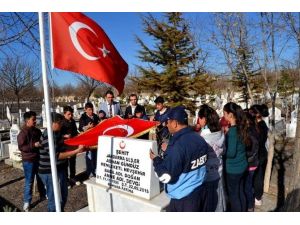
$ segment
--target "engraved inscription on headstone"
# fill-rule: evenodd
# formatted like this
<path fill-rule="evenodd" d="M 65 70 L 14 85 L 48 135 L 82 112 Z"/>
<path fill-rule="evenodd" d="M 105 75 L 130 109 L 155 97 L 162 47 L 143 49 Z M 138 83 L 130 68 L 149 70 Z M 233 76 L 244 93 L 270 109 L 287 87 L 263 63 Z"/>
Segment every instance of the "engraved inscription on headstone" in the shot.
<path fill-rule="evenodd" d="M 159 188 L 159 183 L 158 179 L 155 175 L 149 153 L 150 149 L 157 151 L 156 141 L 143 140 L 128 138 L 119 138 L 108 136 L 100 136 L 98 140 L 98 156 L 97 161 L 96 182 L 103 185 L 146 199 L 150 199 L 160 193 Z"/>

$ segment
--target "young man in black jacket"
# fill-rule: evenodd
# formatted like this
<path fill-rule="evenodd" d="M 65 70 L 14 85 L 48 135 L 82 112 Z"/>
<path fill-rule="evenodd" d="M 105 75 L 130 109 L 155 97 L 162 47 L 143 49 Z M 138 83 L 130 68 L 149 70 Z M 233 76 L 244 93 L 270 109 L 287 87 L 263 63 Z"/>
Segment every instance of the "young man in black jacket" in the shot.
<path fill-rule="evenodd" d="M 73 118 L 73 113 L 74 111 L 72 107 L 70 106 L 64 106 L 63 111 L 64 115 L 64 119 L 62 124 L 61 131 L 62 134 L 64 139 L 69 139 L 74 137 L 78 135 L 78 132 L 75 120 Z M 75 185 L 80 185 L 80 182 L 75 180 L 76 170 L 76 155 L 73 156 L 67 159 L 69 171 L 68 176 L 68 187 L 71 187 Z"/>
<path fill-rule="evenodd" d="M 98 124 L 100 120 L 98 116 L 94 113 L 94 108 L 92 103 L 88 102 L 85 105 L 85 113 L 83 114 L 82 115 L 79 122 L 79 131 L 81 132 L 86 131 L 94 127 Z M 96 165 L 97 155 L 97 151 L 86 151 L 86 172 L 88 177 L 95 177 L 96 175 Z"/>

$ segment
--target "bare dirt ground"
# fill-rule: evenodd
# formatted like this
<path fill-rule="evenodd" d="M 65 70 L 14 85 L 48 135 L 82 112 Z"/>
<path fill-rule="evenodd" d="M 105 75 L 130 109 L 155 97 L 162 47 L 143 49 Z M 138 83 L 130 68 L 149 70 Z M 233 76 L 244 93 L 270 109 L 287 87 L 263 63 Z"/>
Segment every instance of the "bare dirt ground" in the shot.
<path fill-rule="evenodd" d="M 285 139 L 287 140 L 277 141 L 275 148 L 276 148 L 273 163 L 269 192 L 263 194 L 263 202 L 262 206 L 256 207 L 254 212 L 268 212 L 281 211 L 284 204 L 287 193 L 287 185 L 290 180 L 293 179 L 293 174 L 291 170 L 291 157 L 294 150 L 294 139 Z M 3 160 L 0 164 L 0 212 L 3 211 L 3 207 L 8 206 L 13 211 L 22 211 L 23 203 L 23 194 L 24 176 L 22 170 L 6 165 Z M 75 212 L 87 206 L 88 205 L 87 198 L 86 186 L 82 184 L 79 186 L 75 186 L 69 190 L 69 194 L 67 203 L 65 209 L 66 212 Z M 35 212 L 47 212 L 47 200 L 39 201 L 38 193 L 34 193 L 32 203 L 33 207 L 30 211 Z M 82 181 L 84 180 L 84 176 L 79 176 L 78 179 Z"/>
<path fill-rule="evenodd" d="M 23 197 L 24 175 L 22 170 L 21 170 L 5 164 L 3 160 L 0 164 L 0 212 L 4 211 L 3 207 L 8 206 L 11 211 L 23 211 Z M 69 191 L 68 196 L 68 200 L 65 209 L 66 212 L 75 212 L 87 206 L 88 205 L 87 198 L 86 186 L 82 183 L 81 185 L 72 187 Z M 29 211 L 36 212 L 47 212 L 47 200 L 39 201 L 39 195 L 37 191 L 33 194 L 32 205 L 32 209 Z"/>

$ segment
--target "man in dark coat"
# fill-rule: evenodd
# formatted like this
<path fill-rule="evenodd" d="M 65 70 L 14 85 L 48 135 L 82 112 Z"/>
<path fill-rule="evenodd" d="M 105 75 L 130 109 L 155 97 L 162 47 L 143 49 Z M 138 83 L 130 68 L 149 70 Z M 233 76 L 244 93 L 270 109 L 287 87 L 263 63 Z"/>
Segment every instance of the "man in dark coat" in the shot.
<path fill-rule="evenodd" d="M 75 120 L 73 118 L 73 113 L 74 111 L 72 107 L 70 106 L 64 106 L 63 111 L 64 115 L 64 119 L 62 124 L 61 131 L 62 134 L 64 139 L 69 139 L 74 137 L 78 135 L 78 132 Z M 70 187 L 74 186 L 75 184 L 79 186 L 80 182 L 76 181 L 75 177 L 76 173 L 76 155 L 73 156 L 67 159 L 68 163 L 69 172 L 68 176 L 69 186 Z"/>
<path fill-rule="evenodd" d="M 131 94 L 129 97 L 129 106 L 127 106 L 125 110 L 125 114 L 124 118 L 126 119 L 130 119 L 133 118 L 137 110 L 140 112 L 141 110 L 144 116 L 145 114 L 146 116 L 145 108 L 139 104 L 138 103 L 138 98 L 136 94 Z"/>

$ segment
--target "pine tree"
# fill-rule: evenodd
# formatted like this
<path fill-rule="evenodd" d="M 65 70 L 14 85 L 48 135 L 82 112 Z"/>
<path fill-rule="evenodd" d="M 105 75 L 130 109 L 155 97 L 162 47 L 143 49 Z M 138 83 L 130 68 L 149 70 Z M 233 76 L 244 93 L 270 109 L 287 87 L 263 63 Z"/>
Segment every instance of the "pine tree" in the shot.
<path fill-rule="evenodd" d="M 167 99 L 170 106 L 183 105 L 193 111 L 195 106 L 193 100 L 189 97 L 194 88 L 193 87 L 195 79 L 199 74 L 200 68 L 195 68 L 200 50 L 195 47 L 190 33 L 188 24 L 184 19 L 181 13 L 165 13 L 162 21 L 159 21 L 150 14 L 142 18 L 144 29 L 144 31 L 154 39 L 154 43 L 152 48 L 148 47 L 139 37 L 136 38 L 137 42 L 141 47 L 139 54 L 139 59 L 143 62 L 147 63 L 147 67 L 143 66 L 137 66 L 142 76 L 133 78 L 139 87 L 147 91 L 156 92 Z"/>
<path fill-rule="evenodd" d="M 254 58 L 253 53 L 249 48 L 243 39 L 242 39 L 239 47 L 236 52 L 237 58 L 239 59 L 235 69 L 234 74 L 232 81 L 234 85 L 238 87 L 239 91 L 243 92 L 242 93 L 240 99 L 241 102 L 245 102 L 246 103 L 246 107 L 248 107 L 248 103 L 250 98 L 249 95 L 248 85 L 249 85 L 251 90 L 252 90 L 253 94 L 256 94 L 260 92 L 262 88 L 258 81 L 257 83 L 257 77 L 260 73 L 260 69 L 255 69 L 254 66 Z"/>

